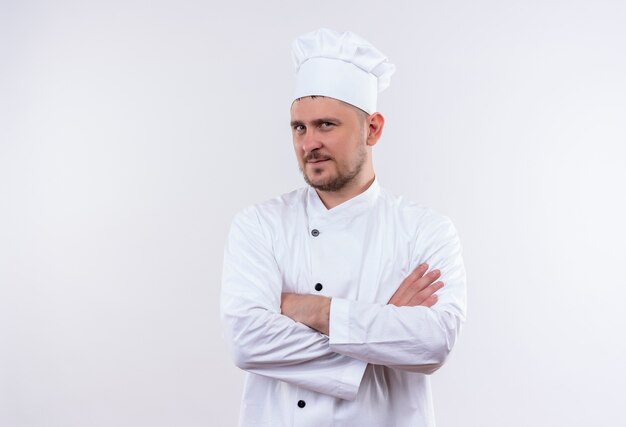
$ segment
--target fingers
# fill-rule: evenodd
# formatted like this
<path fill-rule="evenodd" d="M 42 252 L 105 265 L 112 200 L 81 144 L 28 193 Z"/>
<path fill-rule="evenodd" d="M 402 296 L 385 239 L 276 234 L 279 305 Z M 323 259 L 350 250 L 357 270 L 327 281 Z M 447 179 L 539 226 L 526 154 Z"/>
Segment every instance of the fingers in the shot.
<path fill-rule="evenodd" d="M 437 297 L 434 293 L 444 287 L 444 283 L 440 281 L 431 284 L 415 294 L 411 299 L 407 305 L 409 306 L 426 305 L 425 303 L 428 301 L 432 301 L 432 296 L 436 300 L 431 304 L 426 306 L 432 306 L 436 301 Z"/>
<path fill-rule="evenodd" d="M 438 300 L 438 296 L 435 294 L 433 294 L 425 300 L 420 304 L 419 305 L 427 307 L 431 307 L 435 304 L 436 304 Z"/>
<path fill-rule="evenodd" d="M 400 305 L 395 303 L 402 300 L 406 295 L 406 293 L 413 284 L 424 275 L 428 268 L 427 263 L 423 263 L 418 265 L 409 276 L 403 280 L 399 287 L 391 298 L 388 303 L 398 305 Z"/>
<path fill-rule="evenodd" d="M 389 301 L 388 303 L 398 306 L 413 306 L 422 305 L 431 306 L 436 302 L 436 298 L 431 298 L 437 291 L 443 287 L 443 282 L 435 282 L 441 277 L 441 270 L 435 269 L 425 274 L 429 266 L 425 263 L 420 265 L 405 279 Z"/>
<path fill-rule="evenodd" d="M 407 282 L 411 283 L 417 280 L 423 276 L 426 272 L 428 269 L 428 265 L 427 263 L 423 263 L 419 265 L 413 270 L 413 271 L 402 283 Z"/>

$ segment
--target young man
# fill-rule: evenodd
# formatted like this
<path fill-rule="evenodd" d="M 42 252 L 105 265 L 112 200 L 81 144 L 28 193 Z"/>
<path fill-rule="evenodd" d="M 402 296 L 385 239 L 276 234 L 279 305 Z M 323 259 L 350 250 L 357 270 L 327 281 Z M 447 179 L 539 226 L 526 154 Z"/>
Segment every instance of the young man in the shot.
<path fill-rule="evenodd" d="M 394 68 L 378 50 L 357 35 L 321 29 L 297 38 L 292 47 L 297 75 L 296 89 L 291 109 L 291 124 L 295 154 L 308 186 L 244 210 L 234 218 L 225 251 L 222 296 L 222 319 L 236 365 L 247 372 L 240 422 L 241 426 L 347 426 L 370 427 L 435 426 L 428 374 L 440 368 L 453 346 L 465 316 L 465 274 L 457 232 L 448 218 L 382 190 L 373 170 L 372 148 L 381 137 L 385 119 L 376 110 L 377 94 L 387 87 Z"/>

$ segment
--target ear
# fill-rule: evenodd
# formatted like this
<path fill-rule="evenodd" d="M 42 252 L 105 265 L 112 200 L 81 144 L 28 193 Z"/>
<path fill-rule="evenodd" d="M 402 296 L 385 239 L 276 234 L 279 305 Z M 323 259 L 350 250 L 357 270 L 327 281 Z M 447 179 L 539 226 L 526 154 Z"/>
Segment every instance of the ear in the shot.
<path fill-rule="evenodd" d="M 381 136 L 384 126 L 384 118 L 381 113 L 376 112 L 369 116 L 366 122 L 368 125 L 368 136 L 366 142 L 367 146 L 373 146 L 377 143 Z"/>

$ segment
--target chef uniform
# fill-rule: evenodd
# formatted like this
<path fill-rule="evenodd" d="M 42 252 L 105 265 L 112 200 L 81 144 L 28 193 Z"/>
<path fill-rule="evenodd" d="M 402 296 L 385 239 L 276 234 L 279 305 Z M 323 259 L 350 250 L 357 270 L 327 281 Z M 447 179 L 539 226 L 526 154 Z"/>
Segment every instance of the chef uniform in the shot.
<path fill-rule="evenodd" d="M 465 317 L 465 276 L 460 243 L 454 226 L 447 217 L 387 192 L 376 179 L 365 192 L 329 210 L 312 187 L 306 187 L 242 210 L 233 221 L 225 249 L 221 309 L 225 335 L 232 349 L 235 365 L 247 371 L 240 417 L 240 426 L 289 426 L 422 427 L 435 426 L 429 376 L 442 365 L 454 345 Z M 357 35 L 322 29 L 305 35 L 294 41 L 294 57 L 298 74 L 295 98 L 310 95 L 330 96 L 350 103 L 370 113 L 375 111 L 377 93 L 389 80 L 393 67 L 379 51 Z M 397 307 L 387 303 L 402 281 L 420 264 L 426 262 L 431 269 L 440 268 L 445 286 L 437 292 L 438 302 L 431 307 Z M 321 295 L 331 298 L 328 336 L 282 315 L 280 309 L 282 292 Z"/>

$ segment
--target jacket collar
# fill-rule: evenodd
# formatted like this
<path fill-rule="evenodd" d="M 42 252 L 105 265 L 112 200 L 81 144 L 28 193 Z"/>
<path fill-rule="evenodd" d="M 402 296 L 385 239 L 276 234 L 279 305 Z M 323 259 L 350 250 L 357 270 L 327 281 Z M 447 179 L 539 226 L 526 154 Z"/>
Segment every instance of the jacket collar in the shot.
<path fill-rule="evenodd" d="M 372 208 L 379 196 L 380 192 L 380 186 L 377 177 L 365 191 L 350 199 L 331 209 L 327 209 L 314 188 L 308 186 L 307 193 L 307 213 L 310 219 L 320 221 L 329 221 L 333 222 L 345 218 L 352 218 Z"/>

